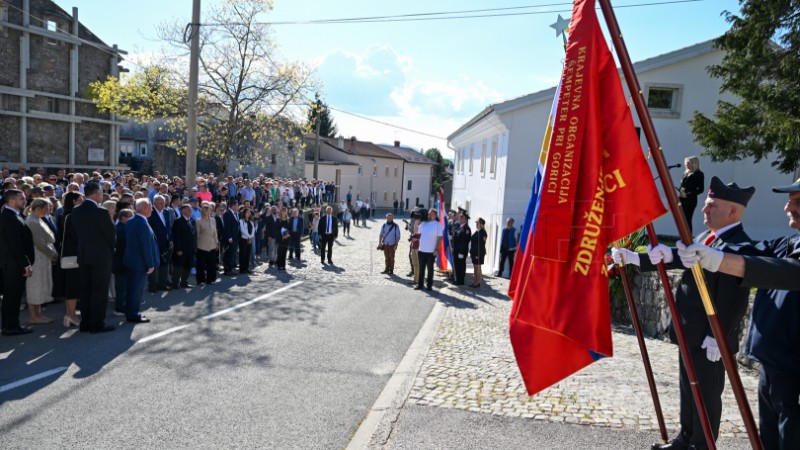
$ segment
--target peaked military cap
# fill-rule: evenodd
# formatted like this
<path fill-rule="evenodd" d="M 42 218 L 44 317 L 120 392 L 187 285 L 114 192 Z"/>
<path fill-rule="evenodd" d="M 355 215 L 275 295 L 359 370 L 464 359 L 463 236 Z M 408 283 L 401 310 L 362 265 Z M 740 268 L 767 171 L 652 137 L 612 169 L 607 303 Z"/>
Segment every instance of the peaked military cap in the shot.
<path fill-rule="evenodd" d="M 799 179 L 794 183 L 792 184 L 787 186 L 773 187 L 773 192 L 778 193 L 787 193 L 800 192 L 800 179 Z"/>

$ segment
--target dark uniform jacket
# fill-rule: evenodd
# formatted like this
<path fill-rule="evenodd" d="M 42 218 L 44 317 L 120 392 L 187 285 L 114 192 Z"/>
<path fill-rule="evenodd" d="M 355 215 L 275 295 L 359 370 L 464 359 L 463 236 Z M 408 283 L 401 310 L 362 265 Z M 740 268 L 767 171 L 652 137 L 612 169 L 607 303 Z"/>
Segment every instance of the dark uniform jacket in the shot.
<path fill-rule="evenodd" d="M 0 214 L 0 269 L 18 271 L 20 276 L 23 274 L 23 269 L 34 264 L 35 257 L 34 246 L 31 232 L 21 216 L 8 208 L 1 207 Z"/>
<path fill-rule="evenodd" d="M 800 233 L 760 243 L 755 246 L 763 255 L 771 258 L 752 256 L 745 256 L 745 276 L 742 280 L 742 285 L 761 288 L 757 292 L 745 347 L 746 354 L 767 368 L 800 378 Z M 772 258 L 783 258 L 778 260 Z"/>
<path fill-rule="evenodd" d="M 704 271 L 707 286 L 731 349 L 734 354 L 739 351 L 739 337 L 743 317 L 747 309 L 749 298 L 749 288 L 741 286 L 740 279 L 731 275 Z M 675 294 L 678 309 L 688 345 L 694 350 L 699 350 L 706 336 L 714 337 L 691 270 L 686 269 L 683 273 Z M 752 242 L 740 223 L 716 237 L 708 246 L 726 252 L 745 255 L 752 255 L 756 253 Z M 642 271 L 652 271 L 657 270 L 647 257 L 642 257 L 640 266 Z M 667 269 L 684 268 L 675 250 L 673 250 L 673 262 L 666 265 Z M 695 242 L 703 243 L 711 231 L 707 230 L 696 237 Z M 673 343 L 677 342 L 674 328 L 670 324 L 670 337 Z"/>
<path fill-rule="evenodd" d="M 464 258 L 468 254 L 471 236 L 472 235 L 471 230 L 468 224 L 461 225 L 459 224 L 458 228 L 454 228 L 452 246 L 452 250 L 454 257 L 458 258 L 458 255 L 464 255 Z"/>
<path fill-rule="evenodd" d="M 91 266 L 96 265 L 108 267 L 110 273 L 113 261 L 113 257 L 116 240 L 116 232 L 108 210 L 88 200 L 73 209 L 69 219 L 74 225 L 78 238 L 78 252 L 77 257 L 79 265 Z"/>
<path fill-rule="evenodd" d="M 182 217 L 175 220 L 172 228 L 173 250 L 173 259 L 177 258 L 188 259 L 190 260 L 196 249 L 196 229 L 194 219 L 189 218 L 189 220 Z M 176 252 L 181 251 L 182 255 L 178 256 Z"/>

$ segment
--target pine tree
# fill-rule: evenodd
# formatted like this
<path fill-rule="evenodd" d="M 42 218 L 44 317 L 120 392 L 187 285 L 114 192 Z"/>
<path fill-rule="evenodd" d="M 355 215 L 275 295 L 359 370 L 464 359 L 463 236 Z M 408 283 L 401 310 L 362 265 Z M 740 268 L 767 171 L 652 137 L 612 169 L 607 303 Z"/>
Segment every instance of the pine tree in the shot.
<path fill-rule="evenodd" d="M 710 118 L 696 112 L 690 122 L 697 142 L 708 149 L 706 153 L 715 161 L 738 160 L 752 156 L 757 162 L 765 158 L 773 159 L 772 165 L 781 173 L 792 173 L 800 168 L 800 3 L 792 0 L 743 0 L 740 17 L 726 11 L 727 20 L 732 27 L 714 44 L 726 53 L 721 64 L 709 67 L 709 74 L 724 79 L 720 91 L 733 94 L 741 99 L 740 104 L 719 100 L 714 118 Z"/>
<path fill-rule="evenodd" d="M 327 105 L 321 99 L 319 93 L 315 93 L 315 101 L 308 113 L 308 128 L 312 131 L 316 131 L 316 122 L 318 113 L 321 121 L 320 126 L 320 136 L 333 138 L 337 136 L 338 130 L 330 114 L 330 111 Z"/>

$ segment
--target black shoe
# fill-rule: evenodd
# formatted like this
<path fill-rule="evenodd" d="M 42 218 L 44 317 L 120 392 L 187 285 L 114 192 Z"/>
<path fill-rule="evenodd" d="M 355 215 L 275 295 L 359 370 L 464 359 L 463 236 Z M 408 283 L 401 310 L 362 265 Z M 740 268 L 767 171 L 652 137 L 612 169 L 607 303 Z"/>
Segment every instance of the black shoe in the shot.
<path fill-rule="evenodd" d="M 414 272 L 412 271 L 410 272 L 405 276 L 411 277 L 414 276 Z"/>
<path fill-rule="evenodd" d="M 418 285 L 417 285 L 412 289 L 416 290 L 420 290 L 424 288 L 423 287 Z"/>
<path fill-rule="evenodd" d="M 28 327 L 24 327 L 20 326 L 21 327 L 10 329 L 2 329 L 2 336 L 12 336 L 23 335 L 28 334 L 33 332 L 33 330 L 32 329 Z"/>
<path fill-rule="evenodd" d="M 90 328 L 89 331 L 91 334 L 95 334 L 109 332 L 114 330 L 115 328 L 114 327 L 109 325 L 105 325 L 105 326 Z"/>
<path fill-rule="evenodd" d="M 185 283 L 180 285 L 181 288 L 192 288 L 195 287 L 187 283 Z"/>
<path fill-rule="evenodd" d="M 379 273 L 383 274 L 387 274 L 391 272 L 388 270 L 384 270 Z"/>
<path fill-rule="evenodd" d="M 669 443 L 665 444 L 651 444 L 651 450 L 689 450 L 690 446 L 681 440 L 675 439 Z"/>
<path fill-rule="evenodd" d="M 158 288 L 159 290 L 164 291 L 169 291 L 175 288 L 176 287 L 171 287 L 168 285 L 159 285 Z"/>
<path fill-rule="evenodd" d="M 335 263 L 331 262 L 333 261 L 329 259 L 328 262 L 329 265 L 333 265 Z"/>
<path fill-rule="evenodd" d="M 127 319 L 127 322 L 137 324 L 145 323 L 149 323 L 152 321 L 144 316 L 140 316 L 140 317 L 132 319 Z"/>

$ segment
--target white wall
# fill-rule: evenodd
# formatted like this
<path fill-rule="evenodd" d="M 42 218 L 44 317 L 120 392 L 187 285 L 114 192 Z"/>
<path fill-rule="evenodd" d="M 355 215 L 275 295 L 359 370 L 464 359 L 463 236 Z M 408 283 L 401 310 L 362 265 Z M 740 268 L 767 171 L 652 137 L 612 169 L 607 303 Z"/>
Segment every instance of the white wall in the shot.
<path fill-rule="evenodd" d="M 408 209 L 413 209 L 418 199 L 420 204 L 430 208 L 430 193 L 432 178 L 432 165 L 406 162 L 404 166 L 402 192 L 403 209 L 408 198 Z M 411 181 L 412 189 L 408 191 L 408 182 Z"/>

